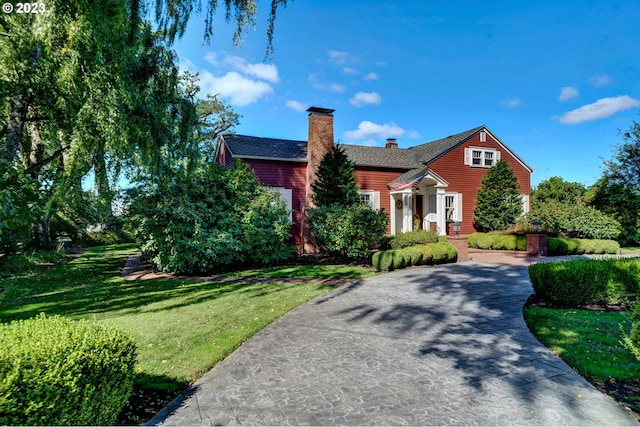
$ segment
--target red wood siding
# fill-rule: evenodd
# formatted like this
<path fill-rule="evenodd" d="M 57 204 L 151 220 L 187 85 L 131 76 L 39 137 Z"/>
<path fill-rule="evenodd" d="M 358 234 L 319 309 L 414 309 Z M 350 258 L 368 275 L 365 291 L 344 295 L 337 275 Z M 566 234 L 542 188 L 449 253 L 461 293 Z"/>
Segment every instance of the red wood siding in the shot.
<path fill-rule="evenodd" d="M 391 198 L 387 183 L 406 172 L 406 169 L 379 169 L 368 167 L 356 166 L 355 170 L 356 182 L 360 187 L 361 190 L 367 190 L 378 191 L 380 194 L 380 208 L 383 208 L 386 214 L 390 217 L 390 204 Z M 391 233 L 390 223 L 387 228 L 387 232 Z"/>
<path fill-rule="evenodd" d="M 226 144 L 221 140 L 220 141 L 221 146 L 218 151 L 218 155 L 216 159 L 217 163 L 227 168 L 231 168 L 233 165 L 233 158 Z"/>
<path fill-rule="evenodd" d="M 481 180 L 487 172 L 487 168 L 469 166 L 464 164 L 465 147 L 481 147 L 500 151 L 501 160 L 507 161 L 511 166 L 519 182 L 521 194 L 530 195 L 530 172 L 488 133 L 486 137 L 486 142 L 480 142 L 479 132 L 472 138 L 431 163 L 429 167 L 436 173 L 449 182 L 450 185 L 446 188 L 446 192 L 455 192 L 462 193 L 463 210 L 461 234 L 470 234 L 474 232 L 473 223 L 473 213 L 478 189 L 481 184 Z"/>
<path fill-rule="evenodd" d="M 246 159 L 245 162 L 249 164 L 254 170 L 261 183 L 270 186 L 287 188 L 292 190 L 292 197 L 293 223 L 291 229 L 291 233 L 295 244 L 300 248 L 301 242 L 301 216 L 300 209 L 301 203 L 305 202 L 306 192 L 306 163 L 274 161 L 251 159 Z"/>

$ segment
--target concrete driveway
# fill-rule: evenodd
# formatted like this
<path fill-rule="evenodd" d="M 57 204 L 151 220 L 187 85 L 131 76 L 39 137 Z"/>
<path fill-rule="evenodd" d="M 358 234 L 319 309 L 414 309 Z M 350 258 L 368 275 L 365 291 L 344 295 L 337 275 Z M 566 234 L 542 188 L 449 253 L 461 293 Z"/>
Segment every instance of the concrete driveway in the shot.
<path fill-rule="evenodd" d="M 588 383 L 532 336 L 522 319 L 522 306 L 532 291 L 526 268 L 470 262 L 434 267 L 418 267 L 380 275 L 328 293 L 300 307 L 260 332 L 196 383 L 182 401 L 170 406 L 149 423 L 164 425 L 561 425 L 637 425 L 633 418 Z"/>

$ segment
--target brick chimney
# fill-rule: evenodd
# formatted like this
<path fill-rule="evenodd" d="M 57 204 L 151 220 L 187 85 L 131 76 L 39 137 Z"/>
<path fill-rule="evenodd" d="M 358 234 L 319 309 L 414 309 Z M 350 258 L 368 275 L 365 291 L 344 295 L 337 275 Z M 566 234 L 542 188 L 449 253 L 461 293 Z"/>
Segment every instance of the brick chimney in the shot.
<path fill-rule="evenodd" d="M 316 180 L 317 169 L 325 154 L 332 150 L 334 143 L 333 120 L 333 112 L 336 110 L 316 107 L 311 107 L 307 111 L 309 112 L 308 121 L 307 171 L 306 196 L 308 206 L 312 206 L 311 196 L 312 194 L 311 183 Z"/>
<path fill-rule="evenodd" d="M 395 138 L 388 138 L 386 142 L 385 148 L 398 148 L 398 144 Z"/>

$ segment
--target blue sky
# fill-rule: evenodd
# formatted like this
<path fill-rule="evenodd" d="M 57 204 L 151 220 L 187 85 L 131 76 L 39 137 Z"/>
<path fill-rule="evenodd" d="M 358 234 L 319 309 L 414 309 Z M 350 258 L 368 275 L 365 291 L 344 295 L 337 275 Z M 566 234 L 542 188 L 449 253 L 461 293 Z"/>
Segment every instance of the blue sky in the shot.
<path fill-rule="evenodd" d="M 590 185 L 601 175 L 603 159 L 611 158 L 614 145 L 623 142 L 618 130 L 627 130 L 635 119 L 640 121 L 640 56 L 637 49 L 640 38 L 640 1 L 459 1 L 294 0 L 278 12 L 274 40 L 275 55 L 264 63 L 267 15 L 270 2 L 260 2 L 255 29 L 248 30 L 239 49 L 232 45 L 233 28 L 218 17 L 212 42 L 204 45 L 202 17 L 194 16 L 184 37 L 174 45 L 180 59 L 181 68 L 200 72 L 202 95 L 219 93 L 242 117 L 237 133 L 257 136 L 306 140 L 308 106 L 334 108 L 335 139 L 343 143 L 383 146 L 387 137 L 397 138 L 400 147 L 410 147 L 484 124 L 534 168 L 532 185 L 553 176 Z"/>

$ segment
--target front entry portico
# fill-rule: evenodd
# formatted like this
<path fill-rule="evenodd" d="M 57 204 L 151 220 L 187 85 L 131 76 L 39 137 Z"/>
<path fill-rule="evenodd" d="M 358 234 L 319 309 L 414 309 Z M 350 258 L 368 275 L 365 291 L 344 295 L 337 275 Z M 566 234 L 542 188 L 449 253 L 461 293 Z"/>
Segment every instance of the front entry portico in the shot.
<path fill-rule="evenodd" d="M 403 233 L 419 229 L 434 230 L 440 235 L 446 235 L 447 229 L 447 221 L 457 220 L 461 212 L 454 212 L 459 209 L 452 195 L 446 192 L 447 182 L 427 168 L 412 170 L 394 180 L 388 184 L 390 191 L 391 234 Z"/>

